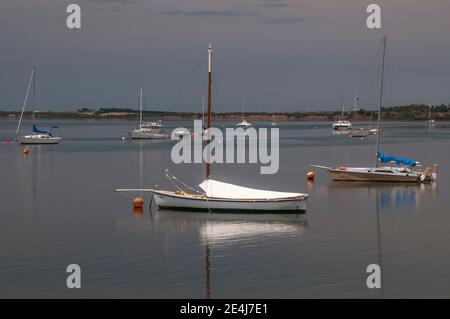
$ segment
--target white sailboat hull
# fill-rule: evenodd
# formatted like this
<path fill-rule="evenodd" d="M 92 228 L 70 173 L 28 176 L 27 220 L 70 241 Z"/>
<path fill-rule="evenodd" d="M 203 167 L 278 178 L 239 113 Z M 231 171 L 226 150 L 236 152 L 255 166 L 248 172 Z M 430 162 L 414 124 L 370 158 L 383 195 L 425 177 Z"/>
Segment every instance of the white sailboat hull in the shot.
<path fill-rule="evenodd" d="M 394 173 L 385 173 L 380 170 L 382 169 L 366 168 L 346 168 L 345 170 L 341 169 L 329 169 L 328 171 L 332 180 L 337 181 L 355 181 L 378 182 L 420 182 L 420 175 L 414 172 L 406 173 L 392 172 Z"/>
<path fill-rule="evenodd" d="M 237 211 L 260 212 L 273 213 L 290 211 L 293 212 L 306 210 L 306 202 L 307 196 L 279 199 L 238 199 L 216 198 L 207 197 L 204 195 L 196 195 L 176 192 L 155 190 L 153 193 L 156 203 L 160 209 L 172 209 L 206 211 L 231 212 Z"/>
<path fill-rule="evenodd" d="M 24 135 L 20 136 L 17 136 L 17 140 L 22 144 L 57 144 L 61 142 L 63 138 L 59 137 L 42 137 L 35 135 Z"/>
<path fill-rule="evenodd" d="M 134 130 L 131 132 L 130 133 L 130 138 L 133 139 L 162 139 L 166 137 L 166 134 L 161 130 L 157 129 L 155 130 L 145 130 L 147 131 L 139 130 Z"/>

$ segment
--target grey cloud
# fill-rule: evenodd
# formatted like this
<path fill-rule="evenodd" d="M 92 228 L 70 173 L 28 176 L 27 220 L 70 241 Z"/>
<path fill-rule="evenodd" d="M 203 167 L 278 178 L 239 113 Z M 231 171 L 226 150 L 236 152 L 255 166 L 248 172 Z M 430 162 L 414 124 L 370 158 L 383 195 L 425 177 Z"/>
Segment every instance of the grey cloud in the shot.
<path fill-rule="evenodd" d="M 304 21 L 304 20 L 305 19 L 296 17 L 294 18 L 274 18 L 266 17 L 268 18 L 264 18 L 264 22 L 268 24 L 287 24 L 298 23 Z"/>
<path fill-rule="evenodd" d="M 260 8 L 272 9 L 285 8 L 291 7 L 291 5 L 286 3 L 275 1 L 271 2 L 269 2 L 253 5 Z"/>
<path fill-rule="evenodd" d="M 243 15 L 247 15 L 251 14 L 249 12 L 234 10 L 197 10 L 189 11 L 175 10 L 171 10 L 169 11 L 162 11 L 161 14 L 178 16 L 197 17 L 207 17 L 211 16 L 222 17 L 229 17 Z"/>
<path fill-rule="evenodd" d="M 78 0 L 82 3 L 86 3 L 103 4 L 134 4 L 140 2 L 140 0 L 80 0 L 82 1 Z"/>

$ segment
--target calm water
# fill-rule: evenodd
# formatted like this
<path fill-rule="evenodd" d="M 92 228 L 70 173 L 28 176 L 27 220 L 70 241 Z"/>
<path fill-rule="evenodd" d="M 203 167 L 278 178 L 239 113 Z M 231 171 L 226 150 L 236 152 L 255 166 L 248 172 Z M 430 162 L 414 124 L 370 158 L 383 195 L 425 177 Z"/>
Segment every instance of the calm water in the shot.
<path fill-rule="evenodd" d="M 361 185 L 331 183 L 326 173 L 316 170 L 316 182 L 308 184 L 305 179 L 309 164 L 336 165 L 365 165 L 373 163 L 374 136 L 364 140 L 332 135 L 330 123 L 281 123 L 280 171 L 274 175 L 259 175 L 259 165 L 214 165 L 212 174 L 220 180 L 256 187 L 290 191 L 307 192 L 311 195 L 306 213 L 301 215 L 232 215 L 160 211 L 154 206 L 149 210 L 149 195 L 145 195 L 145 213 L 133 214 L 131 204 L 132 197 L 113 192 L 115 187 L 174 187 L 163 174 L 166 167 L 188 184 L 196 185 L 203 179 L 203 167 L 197 164 L 175 165 L 170 160 L 171 141 L 123 142 L 120 137 L 136 123 L 130 121 L 58 120 L 64 141 L 57 146 L 29 146 L 29 156 L 22 155 L 23 146 L 14 143 L 0 146 L 0 297 L 61 297 L 214 298 L 275 297 L 280 298 L 341 297 L 386 298 L 409 297 L 450 297 L 450 123 L 440 123 L 433 129 L 422 123 L 386 123 L 382 149 L 387 153 L 413 158 L 425 164 L 440 163 L 438 183 L 423 185 Z M 366 286 L 366 266 L 373 263 L 382 264 L 382 289 L 369 290 Z M 80 264 L 82 271 L 82 289 L 66 289 L 66 266 L 72 263 Z M 16 121 L 3 119 L 0 123 L 0 140 L 14 135 Z M 56 121 L 39 120 L 43 128 Z M 30 121 L 25 121 L 23 129 L 30 129 Z M 166 123 L 170 128 L 184 123 Z"/>

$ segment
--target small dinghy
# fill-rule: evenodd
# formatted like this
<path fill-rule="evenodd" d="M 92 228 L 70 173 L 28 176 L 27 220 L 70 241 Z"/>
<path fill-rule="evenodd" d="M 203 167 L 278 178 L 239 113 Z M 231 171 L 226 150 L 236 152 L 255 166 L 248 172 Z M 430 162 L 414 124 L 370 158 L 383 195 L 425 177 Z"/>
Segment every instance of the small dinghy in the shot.
<path fill-rule="evenodd" d="M 233 212 L 237 211 L 277 213 L 281 212 L 306 211 L 306 201 L 309 195 L 301 193 L 294 193 L 263 190 L 240 186 L 211 179 L 206 179 L 198 185 L 203 191 L 196 194 L 188 193 L 181 190 L 175 191 L 170 191 L 154 189 L 137 189 L 134 191 L 147 191 L 152 192 L 157 205 L 160 209 L 174 209 L 219 212 Z M 133 191 L 127 190 L 119 189 L 116 191 Z"/>
<path fill-rule="evenodd" d="M 220 212 L 261 212 L 273 214 L 283 212 L 297 213 L 306 210 L 306 201 L 309 196 L 308 194 L 292 192 L 284 192 L 256 189 L 218 181 L 211 178 L 210 161 L 206 161 L 206 179 L 198 185 L 199 190 L 182 182 L 174 176 L 166 169 L 166 175 L 174 184 L 178 190 L 176 191 L 161 190 L 156 188 L 148 189 L 116 189 L 117 192 L 150 192 L 152 193 L 157 205 L 161 209 L 173 209 L 197 211 Z M 211 67 L 212 49 L 210 44 L 208 51 L 208 117 L 206 133 L 207 134 L 208 148 L 211 140 L 210 134 L 211 122 L 211 96 L 212 78 Z"/>

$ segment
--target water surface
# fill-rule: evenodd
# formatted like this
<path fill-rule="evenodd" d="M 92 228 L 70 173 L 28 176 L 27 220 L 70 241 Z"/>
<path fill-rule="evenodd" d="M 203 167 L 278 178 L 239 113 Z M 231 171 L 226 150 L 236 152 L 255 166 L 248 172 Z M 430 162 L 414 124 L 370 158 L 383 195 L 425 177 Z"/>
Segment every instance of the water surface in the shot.
<path fill-rule="evenodd" d="M 153 205 L 149 210 L 150 196 L 144 193 L 145 209 L 144 214 L 133 214 L 131 204 L 132 196 L 115 193 L 115 187 L 175 187 L 163 174 L 166 168 L 189 185 L 199 184 L 204 177 L 204 166 L 197 164 L 174 165 L 170 159 L 171 141 L 122 141 L 121 137 L 136 124 L 131 120 L 39 120 L 41 127 L 59 124 L 64 141 L 58 145 L 29 146 L 29 156 L 22 155 L 23 146 L 13 143 L 0 145 L 0 297 L 60 297 L 213 298 L 300 298 L 341 297 L 348 298 L 450 297 L 450 181 L 450 123 L 440 123 L 431 128 L 423 123 L 385 123 L 382 148 L 386 153 L 413 158 L 425 164 L 439 163 L 439 182 L 425 185 L 404 185 L 331 183 L 326 173 L 317 170 L 315 183 L 307 183 L 305 177 L 311 163 L 326 165 L 368 165 L 374 162 L 375 138 L 356 139 L 331 134 L 331 123 L 280 123 L 280 169 L 276 175 L 259 175 L 259 165 L 239 164 L 212 166 L 213 176 L 227 182 L 275 190 L 306 192 L 310 194 L 306 215 L 233 215 L 160 211 Z M 366 266 L 372 263 L 382 264 L 382 289 L 369 290 L 366 286 Z M 66 266 L 72 263 L 80 264 L 82 271 L 82 289 L 66 289 Z M 0 123 L 0 139 L 10 138 L 15 132 L 16 120 L 2 119 Z M 166 123 L 169 128 L 193 123 Z M 23 130 L 31 129 L 31 121 L 25 120 Z"/>

